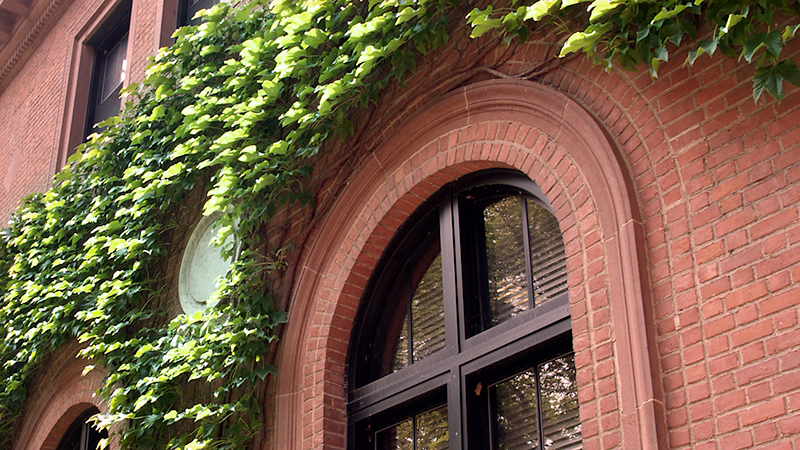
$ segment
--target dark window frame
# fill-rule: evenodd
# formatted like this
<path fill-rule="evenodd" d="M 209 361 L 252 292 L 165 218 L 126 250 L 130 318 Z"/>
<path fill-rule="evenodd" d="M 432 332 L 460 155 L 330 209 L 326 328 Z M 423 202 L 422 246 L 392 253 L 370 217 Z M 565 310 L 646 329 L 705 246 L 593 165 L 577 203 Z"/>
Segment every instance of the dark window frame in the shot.
<path fill-rule="evenodd" d="M 180 0 L 179 5 L 177 19 L 177 27 L 192 25 L 199 25 L 203 22 L 200 18 L 194 19 L 193 18 L 195 14 L 202 9 L 208 9 L 217 4 L 220 0 Z"/>
<path fill-rule="evenodd" d="M 118 114 L 121 109 L 120 89 L 126 84 L 124 79 L 105 99 L 100 98 L 107 60 L 108 53 L 123 41 L 128 39 L 130 29 L 132 5 L 130 1 L 122 1 L 110 14 L 90 38 L 86 40 L 86 44 L 93 49 L 94 55 L 92 60 L 91 79 L 89 86 L 89 93 L 84 126 L 84 138 L 93 132 L 97 131 L 96 124 L 114 115 Z M 126 58 L 131 44 L 127 41 L 125 50 Z"/>
<path fill-rule="evenodd" d="M 91 417 L 100 412 L 97 408 L 90 408 L 79 415 L 69 426 L 62 436 L 55 450 L 95 450 L 100 440 L 108 437 L 108 431 L 97 431 L 93 425 L 88 421 Z"/>
<path fill-rule="evenodd" d="M 443 404 L 448 404 L 448 423 L 451 449 L 488 448 L 489 433 L 483 433 L 487 418 L 481 415 L 482 406 L 475 402 L 487 402 L 486 398 L 471 398 L 469 394 L 478 383 L 485 387 L 551 359 L 572 352 L 572 341 L 568 294 L 564 293 L 490 328 L 470 332 L 463 299 L 472 294 L 461 279 L 465 274 L 463 265 L 475 266 L 475 262 L 462 253 L 470 248 L 461 238 L 476 234 L 461 228 L 467 221 L 460 210 L 467 203 L 458 196 L 469 191 L 484 195 L 481 191 L 498 187 L 505 193 L 515 192 L 535 201 L 552 212 L 552 208 L 539 187 L 522 173 L 509 170 L 492 170 L 478 172 L 448 185 L 426 202 L 402 225 L 382 256 L 366 288 L 364 298 L 357 314 L 348 353 L 347 381 L 348 449 L 368 448 L 371 433 L 392 424 L 400 418 Z M 438 220 L 442 257 L 443 272 L 454 274 L 444 278 L 445 348 L 421 361 L 376 379 L 373 369 L 364 374 L 368 364 L 361 359 L 374 352 L 372 348 L 383 311 L 380 299 L 393 283 L 394 275 L 405 267 L 406 261 L 413 253 L 410 249 L 430 227 L 430 220 Z"/>

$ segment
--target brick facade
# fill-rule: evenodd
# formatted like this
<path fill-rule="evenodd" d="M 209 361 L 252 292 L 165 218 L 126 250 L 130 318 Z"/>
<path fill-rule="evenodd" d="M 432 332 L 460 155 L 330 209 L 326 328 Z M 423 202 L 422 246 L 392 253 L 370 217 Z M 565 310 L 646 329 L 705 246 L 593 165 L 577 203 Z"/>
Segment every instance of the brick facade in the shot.
<path fill-rule="evenodd" d="M 646 73 L 605 72 L 582 58 L 569 59 L 527 81 L 513 78 L 544 59 L 548 46 L 534 43 L 507 48 L 455 34 L 448 48 L 425 56 L 403 90 L 391 87 L 357 129 L 358 140 L 335 144 L 320 157 L 312 183 L 317 211 L 293 209 L 282 212 L 268 236 L 272 244 L 295 243 L 290 267 L 278 283 L 289 315 L 275 358 L 279 373 L 265 391 L 266 419 L 257 448 L 345 448 L 345 366 L 351 330 L 362 292 L 382 252 L 405 218 L 439 187 L 467 173 L 490 167 L 515 168 L 539 184 L 555 209 L 567 247 L 572 324 L 584 442 L 586 449 L 800 449 L 800 147 L 800 91 L 790 88 L 783 102 L 751 100 L 750 69 L 724 58 L 700 58 L 694 67 L 681 66 L 686 53 L 676 52 L 655 81 Z M 73 0 L 0 93 L 0 173 L 3 177 L 0 220 L 6 220 L 20 196 L 47 188 L 63 149 L 75 40 L 104 4 L 93 0 Z M 74 405 L 97 404 L 79 394 L 91 380 L 69 376 L 54 393 L 42 381 L 63 366 L 51 361 L 30 399 L 17 448 L 44 448 Z M 165 18 L 174 15 L 175 5 L 157 5 L 157 0 L 136 0 L 133 9 L 132 79 L 141 77 L 145 59 L 164 38 Z M 198 219 L 199 201 L 182 213 L 189 223 Z M 175 262 L 188 236 L 175 234 Z M 799 46 L 789 49 L 797 60 Z"/>
<path fill-rule="evenodd" d="M 85 112 L 85 104 L 80 108 L 81 96 L 87 96 L 79 82 L 79 75 L 85 78 L 91 69 L 91 59 L 81 61 L 85 40 L 119 0 L 73 0 L 59 3 L 57 10 L 58 18 L 49 25 L 49 31 L 31 44 L 25 55 L 25 63 L 15 68 L 14 76 L 0 78 L 0 168 L 0 222 L 6 223 L 21 198 L 31 193 L 44 191 L 51 185 L 52 177 L 65 163 L 67 150 L 80 141 L 84 115 L 72 113 L 76 108 Z M 170 34 L 161 29 L 174 29 L 177 0 L 135 0 L 132 15 L 128 59 L 131 63 L 126 82 L 137 81 L 143 77 L 147 60 L 166 40 Z M 78 72 L 82 62 L 84 71 Z M 78 132 L 73 131 L 73 121 Z"/>

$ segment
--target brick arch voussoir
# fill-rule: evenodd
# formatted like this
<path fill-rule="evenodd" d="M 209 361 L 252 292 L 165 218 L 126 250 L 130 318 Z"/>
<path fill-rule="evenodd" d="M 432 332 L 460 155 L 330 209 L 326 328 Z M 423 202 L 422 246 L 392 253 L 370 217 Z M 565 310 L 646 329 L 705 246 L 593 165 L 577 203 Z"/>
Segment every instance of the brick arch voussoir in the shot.
<path fill-rule="evenodd" d="M 582 224 L 590 223 L 596 226 L 581 225 L 577 216 L 579 206 L 590 205 L 588 215 L 597 214 L 586 188 L 586 182 L 567 153 L 549 138 L 528 125 L 504 121 L 487 141 L 460 143 L 447 148 L 448 139 L 440 139 L 424 147 L 387 176 L 372 198 L 363 200 L 366 205 L 347 234 L 346 244 L 340 248 L 336 260 L 343 262 L 335 278 L 344 280 L 341 285 L 334 283 L 325 293 L 333 310 L 319 312 L 313 319 L 315 331 L 311 335 L 320 336 L 308 353 L 307 367 L 325 367 L 325 372 L 306 380 L 304 399 L 311 404 L 321 395 L 323 400 L 316 409 L 308 411 L 308 415 L 322 418 L 321 429 L 333 428 L 343 423 L 344 375 L 348 337 L 369 276 L 380 254 L 401 225 L 427 198 L 446 184 L 470 173 L 489 168 L 510 168 L 522 171 L 541 187 L 550 201 L 558 206 L 555 211 L 567 239 L 571 267 L 585 267 L 583 240 L 578 237 L 596 231 L 597 219 L 582 218 Z M 585 276 L 582 271 L 574 270 L 570 277 L 570 289 L 583 291 Z M 579 305 L 587 296 L 582 292 L 573 292 L 574 304 Z M 469 126 L 452 131 L 447 135 L 469 135 Z M 575 316 L 585 318 L 587 308 L 578 306 Z M 506 140 L 518 135 L 528 137 L 520 142 Z M 603 255 L 599 253 L 594 256 L 602 266 Z M 589 353 L 593 350 L 586 347 L 579 351 Z M 589 354 L 588 360 L 598 360 Z"/>
<path fill-rule="evenodd" d="M 641 74 L 634 76 L 630 73 L 614 71 L 608 72 L 597 67 L 593 67 L 585 61 L 578 60 L 555 71 L 543 80 L 544 84 L 558 88 L 590 110 L 611 133 L 626 161 L 636 187 L 635 192 L 639 193 L 657 190 L 658 194 L 654 198 L 662 198 L 665 192 L 657 182 L 666 172 L 680 174 L 672 139 L 665 130 L 669 124 L 663 123 L 659 114 L 659 107 L 652 101 L 651 94 L 656 90 L 649 75 Z M 638 198 L 639 202 L 643 205 L 651 198 Z"/>
<path fill-rule="evenodd" d="M 83 371 L 87 364 L 85 359 L 69 358 L 63 365 L 45 375 L 48 381 L 34 400 L 33 404 L 27 405 L 20 437 L 14 447 L 15 450 L 55 450 L 67 429 L 78 416 L 93 407 L 103 411 L 107 408 L 95 394 L 103 384 L 104 372 L 100 369 L 93 370 L 84 375 Z M 68 350 L 74 350 L 74 346 L 68 346 Z M 68 351 L 64 354 L 74 355 Z"/>
<path fill-rule="evenodd" d="M 521 81 L 493 81 L 474 84 L 447 95 L 409 120 L 404 127 L 382 144 L 357 170 L 320 228 L 326 239 L 317 239 L 304 258 L 304 270 L 296 285 L 297 312 L 291 311 L 285 339 L 298 339 L 300 355 L 285 350 L 278 361 L 278 407 L 288 419 L 279 424 L 276 444 L 281 448 L 344 448 L 346 424 L 344 374 L 349 338 L 361 294 L 380 254 L 405 218 L 427 197 L 448 182 L 470 172 L 491 167 L 512 167 L 526 173 L 541 187 L 553 205 L 567 244 L 571 305 L 582 415 L 589 439 L 598 439 L 599 413 L 617 415 L 617 429 L 605 431 L 618 434 L 624 448 L 661 449 L 663 435 L 659 391 L 654 388 L 645 317 L 646 292 L 642 289 L 641 254 L 641 226 L 628 178 L 613 144 L 594 118 L 566 96 L 540 85 Z M 626 380 L 627 392 L 613 392 L 602 405 L 595 395 L 590 365 L 598 362 L 611 367 L 618 380 Z M 603 327 L 594 329 L 594 317 Z M 602 308 L 589 309 L 596 301 Z"/>

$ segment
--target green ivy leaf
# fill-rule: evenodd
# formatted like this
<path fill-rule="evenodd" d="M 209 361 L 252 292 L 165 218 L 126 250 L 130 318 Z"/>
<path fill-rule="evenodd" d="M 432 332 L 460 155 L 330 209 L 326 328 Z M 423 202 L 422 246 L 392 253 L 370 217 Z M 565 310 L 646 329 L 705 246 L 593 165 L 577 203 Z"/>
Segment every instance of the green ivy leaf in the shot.
<path fill-rule="evenodd" d="M 594 47 L 600 39 L 610 28 L 610 24 L 600 24 L 587 27 L 585 32 L 572 33 L 563 46 L 559 55 L 562 57 L 570 53 L 582 50 L 588 52 L 592 52 Z"/>
<path fill-rule="evenodd" d="M 727 18 L 726 23 L 720 30 L 720 35 L 730 33 L 734 26 L 735 26 L 744 19 L 747 15 L 737 14 L 729 14 Z"/>
<path fill-rule="evenodd" d="M 669 19 L 675 17 L 690 6 L 685 4 L 681 4 L 670 10 L 669 11 L 666 7 L 662 7 L 661 11 L 652 18 L 651 24 Z"/>
<path fill-rule="evenodd" d="M 538 0 L 532 5 L 526 7 L 526 12 L 523 20 L 529 20 L 540 21 L 547 15 L 552 13 L 560 2 L 560 0 Z"/>
<path fill-rule="evenodd" d="M 697 47 L 691 50 L 687 58 L 687 62 L 690 64 L 694 63 L 697 57 L 698 57 L 705 53 L 709 55 L 713 55 L 716 50 L 718 44 L 718 40 L 719 39 L 715 38 L 711 40 L 704 40 L 699 42 Z"/>
<path fill-rule="evenodd" d="M 796 86 L 800 87 L 800 71 L 794 61 L 788 60 L 784 60 L 775 64 L 757 69 L 753 83 L 753 96 L 756 101 L 759 99 L 765 88 L 776 100 L 780 101 L 784 98 L 783 81 L 787 81 Z"/>
<path fill-rule="evenodd" d="M 795 24 L 797 25 L 787 25 L 784 30 L 781 36 L 782 41 L 785 43 L 794 38 L 797 30 L 800 28 L 800 24 Z"/>
<path fill-rule="evenodd" d="M 774 30 L 768 33 L 767 33 L 764 39 L 764 44 L 768 52 L 775 58 L 779 58 L 781 52 L 783 48 L 783 41 L 781 38 L 781 34 L 778 30 Z"/>

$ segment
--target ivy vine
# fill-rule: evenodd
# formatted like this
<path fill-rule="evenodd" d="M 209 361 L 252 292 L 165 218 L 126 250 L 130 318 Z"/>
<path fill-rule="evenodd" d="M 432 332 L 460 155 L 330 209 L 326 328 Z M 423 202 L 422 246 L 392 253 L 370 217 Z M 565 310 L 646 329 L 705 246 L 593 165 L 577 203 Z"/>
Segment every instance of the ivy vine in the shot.
<path fill-rule="evenodd" d="M 72 338 L 82 343 L 80 354 L 108 373 L 100 393 L 109 410 L 95 418 L 100 426 L 114 429 L 122 449 L 232 449 L 245 447 L 264 422 L 255 389 L 275 370 L 266 360 L 278 326 L 287 319 L 278 309 L 269 285 L 270 275 L 286 267 L 285 250 L 271 249 L 259 239 L 268 220 L 284 205 L 311 202 L 304 185 L 315 157 L 329 141 L 353 134 L 352 117 L 379 98 L 381 90 L 416 70 L 417 57 L 448 42 L 448 17 L 458 13 L 474 26 L 473 37 L 498 28 L 512 45 L 513 37 L 526 38 L 536 21 L 556 20 L 579 6 L 565 0 L 541 0 L 523 5 L 513 0 L 504 8 L 472 9 L 474 5 L 453 0 L 283 1 L 256 0 L 236 7 L 223 3 L 205 11 L 202 25 L 178 29 L 174 45 L 157 52 L 141 85 L 128 87 L 126 109 L 78 148 L 50 191 L 27 197 L 0 238 L 0 338 L 0 445 L 8 447 L 33 373 L 47 363 L 47 358 Z M 717 24 L 710 41 L 697 42 L 690 58 L 702 53 L 742 51 L 742 58 L 757 65 L 755 97 L 764 89 L 782 99 L 782 79 L 799 85 L 796 64 L 780 57 L 782 47 L 796 32 L 797 2 L 698 1 L 688 4 L 672 0 L 649 2 L 595 0 L 589 4 L 586 29 L 565 33 L 563 53 L 582 50 L 607 64 L 617 60 L 624 67 L 644 61 L 654 72 L 665 59 L 667 44 L 679 44 L 683 36 L 696 37 L 696 15 Z M 207 194 L 203 214 L 221 213 L 217 241 L 223 244 L 233 234 L 243 249 L 217 292 L 218 305 L 190 316 L 170 314 L 173 301 L 162 289 L 171 233 L 180 206 L 198 189 Z M 784 14 L 790 24 L 780 30 L 772 26 L 775 12 Z"/>
<path fill-rule="evenodd" d="M 508 5 L 497 9 L 490 5 L 482 9 L 477 8 L 470 12 L 468 19 L 473 26 L 473 37 L 479 36 L 490 30 L 498 30 L 506 36 L 507 42 L 516 37 L 524 41 L 533 22 L 556 23 L 567 35 L 560 56 L 582 51 L 595 61 L 607 68 L 617 65 L 629 70 L 636 70 L 644 64 L 655 78 L 661 64 L 668 61 L 670 52 L 687 39 L 692 41 L 686 63 L 692 65 L 701 54 L 713 55 L 718 51 L 727 56 L 753 65 L 756 71 L 753 77 L 753 97 L 757 101 L 765 90 L 774 98 L 780 101 L 784 96 L 784 80 L 800 88 L 800 71 L 795 61 L 782 56 L 786 43 L 793 39 L 800 25 L 800 2 L 795 0 L 545 0 L 526 1 L 512 0 Z M 698 30 L 703 25 L 711 28 L 706 38 L 698 40 Z M 578 16 L 581 20 L 566 20 Z"/>
<path fill-rule="evenodd" d="M 108 375 L 100 392 L 109 409 L 95 418 L 102 428 L 116 427 L 121 448 L 239 449 L 252 438 L 263 421 L 253 388 L 274 370 L 264 359 L 286 314 L 277 311 L 266 283 L 271 273 L 286 265 L 281 251 L 265 251 L 258 232 L 282 204 L 309 201 L 301 183 L 312 159 L 326 141 L 352 133 L 351 112 L 367 104 L 387 82 L 415 69 L 415 54 L 447 41 L 440 19 L 450 3 L 434 0 L 411 2 L 306 2 L 257 0 L 238 8 L 222 3 L 205 12 L 202 25 L 178 29 L 173 46 L 158 51 L 141 86 L 129 86 L 126 112 L 99 125 L 105 128 L 79 147 L 51 190 L 27 198 L 0 242 L 0 282 L 4 299 L 0 315 L 0 387 L 0 435 L 7 441 L 26 397 L 27 379 L 63 342 L 76 337 L 83 345 L 80 355 L 104 367 Z M 169 316 L 170 300 L 161 290 L 161 267 L 169 251 L 168 237 L 176 209 L 197 184 L 209 186 L 203 214 L 221 213 L 217 241 L 228 242 L 232 233 L 244 248 L 217 293 L 219 305 L 193 315 Z"/>

